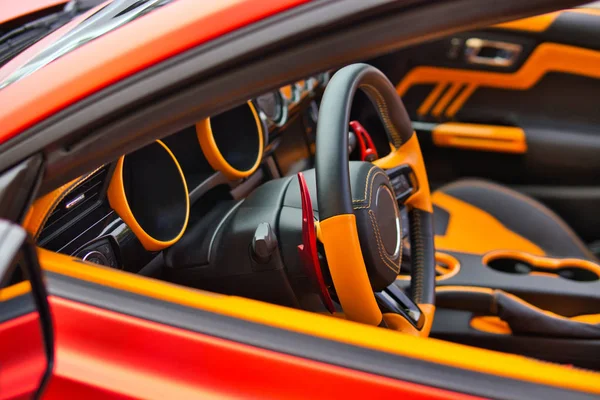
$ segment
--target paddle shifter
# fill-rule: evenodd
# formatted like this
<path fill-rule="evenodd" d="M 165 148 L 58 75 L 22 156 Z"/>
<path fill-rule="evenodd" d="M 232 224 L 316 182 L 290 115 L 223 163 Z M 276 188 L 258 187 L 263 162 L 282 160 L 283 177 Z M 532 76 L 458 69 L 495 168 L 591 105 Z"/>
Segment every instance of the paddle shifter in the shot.
<path fill-rule="evenodd" d="M 371 162 L 379 158 L 375 147 L 370 135 L 364 127 L 357 121 L 351 121 L 349 124 L 356 136 L 359 144 L 360 150 L 360 160 L 363 161 Z"/>
<path fill-rule="evenodd" d="M 324 281 L 317 253 L 317 241 L 312 203 L 309 190 L 303 175 L 300 171 L 297 176 L 298 176 L 302 208 L 302 234 L 303 244 L 298 245 L 298 250 L 307 274 L 311 280 L 314 287 L 318 289 L 321 299 L 328 310 L 333 314 L 335 310 L 333 302 Z"/>

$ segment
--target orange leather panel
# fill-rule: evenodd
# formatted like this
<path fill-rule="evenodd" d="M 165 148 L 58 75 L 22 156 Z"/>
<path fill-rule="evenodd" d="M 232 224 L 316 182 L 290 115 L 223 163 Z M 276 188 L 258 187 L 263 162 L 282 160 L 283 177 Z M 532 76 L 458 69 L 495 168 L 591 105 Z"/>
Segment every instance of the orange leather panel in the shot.
<path fill-rule="evenodd" d="M 427 114 L 445 88 L 446 88 L 447 84 L 446 82 L 442 82 L 435 86 L 435 88 L 430 92 L 428 96 L 416 112 L 421 116 L 423 116 Z"/>
<path fill-rule="evenodd" d="M 451 101 L 458 92 L 462 85 L 461 83 L 453 83 L 450 87 L 435 106 L 432 111 L 432 115 L 437 117 L 441 115 L 442 111 L 446 108 L 447 104 Z"/>
<path fill-rule="evenodd" d="M 584 315 L 571 317 L 571 320 L 587 323 L 594 324 L 600 324 L 600 314 L 590 314 L 588 315 Z"/>
<path fill-rule="evenodd" d="M 520 128 L 488 125 L 461 123 L 444 123 L 436 126 L 432 133 L 432 138 L 435 145 L 443 147 L 454 147 L 473 150 L 515 153 L 525 153 L 527 149 L 526 139 L 524 131 Z"/>
<path fill-rule="evenodd" d="M 548 29 L 552 23 L 557 19 L 561 12 L 553 12 L 536 16 L 503 23 L 498 24 L 493 26 L 495 28 L 505 29 L 510 30 L 514 30 L 536 32 L 542 32 Z"/>
<path fill-rule="evenodd" d="M 82 178 L 78 178 L 70 182 L 37 199 L 30 208 L 24 220 L 24 224 L 23 225 L 26 231 L 36 239 L 49 216 L 64 197 L 76 187 L 76 183 Z"/>
<path fill-rule="evenodd" d="M 471 319 L 470 323 L 470 327 L 477 330 L 488 333 L 509 335 L 513 333 L 512 332 L 509 326 L 506 322 L 502 320 L 498 317 L 492 316 L 479 316 Z"/>
<path fill-rule="evenodd" d="M 386 156 L 374 161 L 373 164 L 383 169 L 388 169 L 393 168 L 402 164 L 406 164 L 410 165 L 418 181 L 418 190 L 406 200 L 406 204 L 421 210 L 433 213 L 428 179 L 421 151 L 416 133 L 413 133 L 410 139 L 406 142 L 398 149 L 394 149 Z"/>
<path fill-rule="evenodd" d="M 512 334 L 510 327 L 506 322 L 495 316 L 479 316 L 471 319 L 470 326 L 474 329 L 485 332 L 497 334 L 506 334 L 504 335 Z M 584 315 L 572 317 L 569 320 L 592 324 L 600 324 L 600 314 L 593 314 L 589 315 Z"/>
<path fill-rule="evenodd" d="M 24 218 L 23 226 L 27 232 L 37 239 L 48 218 L 62 200 L 70 193 L 84 180 L 99 170 L 101 167 L 85 175 L 73 180 L 45 195 L 35 200 Z"/>
<path fill-rule="evenodd" d="M 492 26 L 495 28 L 511 30 L 535 32 L 542 32 L 548 29 L 557 18 L 564 12 L 573 13 L 577 13 L 600 16 L 600 10 L 593 8 L 577 8 L 563 11 L 553 12 L 532 17 L 517 20 L 499 24 Z"/>
<path fill-rule="evenodd" d="M 0 302 L 7 301 L 18 296 L 20 296 L 31 291 L 31 286 L 29 281 L 23 281 L 16 284 L 0 289 Z"/>
<path fill-rule="evenodd" d="M 373 293 L 360 247 L 354 214 L 343 214 L 328 218 L 320 222 L 321 235 L 332 279 L 345 314 L 350 320 L 376 326 L 380 324 L 382 316 Z"/>
<path fill-rule="evenodd" d="M 438 191 L 432 195 L 432 202 L 450 213 L 450 217 L 445 235 L 441 236 L 435 235 L 435 243 L 436 249 L 478 254 L 483 254 L 496 250 L 518 250 L 537 255 L 545 255 L 544 251 L 532 242 L 509 230 L 496 219 L 484 211 L 458 199 Z"/>
<path fill-rule="evenodd" d="M 383 314 L 384 320 L 389 328 L 402 333 L 417 337 L 428 337 L 432 327 L 435 310 L 435 306 L 431 304 L 418 304 L 425 317 L 425 324 L 420 331 L 413 326 L 403 317 L 397 314 L 391 313 L 387 313 Z"/>

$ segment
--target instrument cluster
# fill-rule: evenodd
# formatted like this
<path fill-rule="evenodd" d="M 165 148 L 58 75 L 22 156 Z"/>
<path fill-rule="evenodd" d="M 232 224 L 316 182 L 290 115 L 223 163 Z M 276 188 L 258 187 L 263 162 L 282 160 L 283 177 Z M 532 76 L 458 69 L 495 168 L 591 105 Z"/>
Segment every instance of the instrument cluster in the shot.
<path fill-rule="evenodd" d="M 117 161 L 82 179 L 67 193 L 58 193 L 65 199 L 48 210 L 45 223 L 41 225 L 37 243 L 46 249 L 83 258 L 87 261 L 138 272 L 162 250 L 170 247 L 179 241 L 188 230 L 188 223 L 195 224 L 221 202 L 239 201 L 257 187 L 271 179 L 291 174 L 311 167 L 319 97 L 329 79 L 327 72 L 285 86 L 223 112 L 204 119 L 178 132 L 121 157 Z"/>

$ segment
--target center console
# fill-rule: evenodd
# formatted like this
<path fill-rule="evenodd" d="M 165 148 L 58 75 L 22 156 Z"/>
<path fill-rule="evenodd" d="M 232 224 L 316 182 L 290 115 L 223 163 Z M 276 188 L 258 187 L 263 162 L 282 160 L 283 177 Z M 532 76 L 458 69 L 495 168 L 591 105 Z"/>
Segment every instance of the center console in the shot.
<path fill-rule="evenodd" d="M 550 361 L 596 369 L 600 368 L 600 334 L 596 336 L 593 332 L 600 331 L 600 264 L 580 259 L 565 259 L 537 256 L 525 252 L 497 250 L 481 255 L 444 250 L 436 255 L 437 266 L 436 313 L 431 335 L 441 339 L 507 352 L 511 352 Z M 506 294 L 525 307 L 535 311 L 527 323 L 535 325 L 530 332 L 515 332 L 498 310 L 494 294 Z M 544 332 L 545 322 L 538 316 L 548 316 L 561 323 L 584 323 L 591 324 L 588 334 L 582 334 L 576 330 L 565 334 Z M 395 283 L 406 290 L 409 282 L 401 276 Z"/>

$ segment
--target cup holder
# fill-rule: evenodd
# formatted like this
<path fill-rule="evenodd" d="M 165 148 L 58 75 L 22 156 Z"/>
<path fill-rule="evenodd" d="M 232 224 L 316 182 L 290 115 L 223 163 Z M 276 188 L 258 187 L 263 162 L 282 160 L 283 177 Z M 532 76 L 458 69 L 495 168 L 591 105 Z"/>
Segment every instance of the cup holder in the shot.
<path fill-rule="evenodd" d="M 597 281 L 600 276 L 600 266 L 592 262 L 578 259 L 557 259 L 535 256 L 526 253 L 514 252 L 494 252 L 484 256 L 484 264 L 493 269 L 500 272 L 521 275 L 543 276 L 558 277 L 579 282 L 588 282 Z"/>

